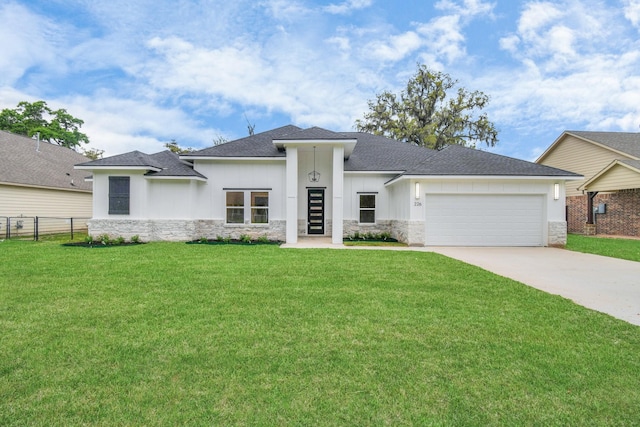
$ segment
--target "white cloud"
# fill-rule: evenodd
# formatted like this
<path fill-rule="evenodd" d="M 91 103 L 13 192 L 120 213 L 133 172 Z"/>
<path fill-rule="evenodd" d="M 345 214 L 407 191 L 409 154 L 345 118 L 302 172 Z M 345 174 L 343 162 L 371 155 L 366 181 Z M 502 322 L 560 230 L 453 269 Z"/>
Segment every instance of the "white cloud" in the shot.
<path fill-rule="evenodd" d="M 372 5 L 373 0 L 348 0 L 344 2 L 339 4 L 331 4 L 323 8 L 324 11 L 331 14 L 347 14 L 355 10 L 358 10 L 366 8 Z"/>
<path fill-rule="evenodd" d="M 175 138 L 180 145 L 193 145 L 200 144 L 199 148 L 210 146 L 212 140 L 216 135 L 216 131 L 209 129 L 204 129 L 183 111 L 177 108 L 162 108 L 149 101 L 142 101 L 130 100 L 114 97 L 108 93 L 98 93 L 91 97 L 77 96 L 57 100 L 56 103 L 63 105 L 72 115 L 82 118 L 85 122 L 82 131 L 91 137 L 90 147 L 105 150 L 105 156 L 126 152 L 135 149 L 149 153 L 153 153 L 163 150 L 163 144 Z"/>
<path fill-rule="evenodd" d="M 566 128 L 567 124 L 588 129 L 637 131 L 640 124 L 640 105 L 637 101 L 640 97 L 640 52 L 636 41 L 625 34 L 621 15 L 597 1 L 582 1 L 567 0 L 560 2 L 532 2 L 525 7 L 518 23 L 517 33 L 507 35 L 500 40 L 500 46 L 523 64 L 519 69 L 497 71 L 495 78 L 485 77 L 483 84 L 493 96 L 492 107 L 497 118 L 502 122 L 529 128 L 533 131 L 541 131 L 540 126 Z"/>
<path fill-rule="evenodd" d="M 253 45 L 230 46 L 219 49 L 203 49 L 176 38 L 163 39 L 153 38 L 148 45 L 157 52 L 157 59 L 147 64 L 143 73 L 152 85 L 161 91 L 170 91 L 179 94 L 191 93 L 195 96 L 206 94 L 216 102 L 238 103 L 251 108 L 261 108 L 268 111 L 285 113 L 298 123 L 335 126 L 336 124 L 350 126 L 354 121 L 353 112 L 362 111 L 363 98 L 357 83 L 370 84 L 367 79 L 358 80 L 358 74 L 347 64 L 336 66 L 341 59 L 336 58 L 336 63 L 320 59 L 319 53 L 289 43 L 289 50 L 282 50 L 279 44 L 268 47 Z"/>
<path fill-rule="evenodd" d="M 423 43 L 417 32 L 410 31 L 396 36 L 391 36 L 388 40 L 382 41 L 371 42 L 367 48 L 374 59 L 378 59 L 384 61 L 399 61 L 415 51 L 422 46 Z"/>
<path fill-rule="evenodd" d="M 627 0 L 624 9 L 624 14 L 627 19 L 636 27 L 640 27 L 640 0 Z"/>
<path fill-rule="evenodd" d="M 449 15 L 434 19 L 430 22 L 419 27 L 418 32 L 425 37 L 425 44 L 432 53 L 436 54 L 437 57 L 444 58 L 450 63 L 460 59 L 466 56 L 465 37 L 461 31 L 462 27 L 459 15 Z"/>
<path fill-rule="evenodd" d="M 435 8 L 441 10 L 463 16 L 491 15 L 496 3 L 485 2 L 481 0 L 462 0 L 462 3 L 452 0 L 440 0 L 435 4 Z"/>
<path fill-rule="evenodd" d="M 50 20 L 32 13 L 26 7 L 10 2 L 0 5 L 0 40 L 2 40 L 2 53 L 0 57 L 0 85 L 11 85 L 21 78 L 28 68 L 40 66 L 47 67 L 52 71 L 64 65 L 58 60 L 58 49 L 57 42 L 59 31 Z"/>

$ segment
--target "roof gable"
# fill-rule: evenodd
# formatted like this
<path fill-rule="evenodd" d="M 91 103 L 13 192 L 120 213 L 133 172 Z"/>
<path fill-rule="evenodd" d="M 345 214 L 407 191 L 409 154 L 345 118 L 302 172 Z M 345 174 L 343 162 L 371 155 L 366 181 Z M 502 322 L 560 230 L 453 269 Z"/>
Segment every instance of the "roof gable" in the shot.
<path fill-rule="evenodd" d="M 90 170 L 99 169 L 111 169 L 109 168 L 147 170 L 148 172 L 144 175 L 150 178 L 178 178 L 182 177 L 186 178 L 207 179 L 204 175 L 194 170 L 191 163 L 181 160 L 178 155 L 168 150 L 149 155 L 136 150 L 130 152 L 76 165 L 77 168 Z"/>
<path fill-rule="evenodd" d="M 88 158 L 77 152 L 68 148 L 42 141 L 37 141 L 27 137 L 6 132 L 0 130 L 0 182 L 20 185 L 80 191 L 92 191 L 92 183 L 85 181 L 85 172 L 74 170 L 74 165 L 81 162 L 86 162 Z"/>
<path fill-rule="evenodd" d="M 614 160 L 601 171 L 579 187 L 579 189 L 592 192 L 595 191 L 614 191 L 618 190 L 640 188 L 640 160 Z"/>
<path fill-rule="evenodd" d="M 79 164 L 77 166 L 84 168 L 98 168 L 121 167 L 134 167 L 154 169 L 162 169 L 162 164 L 159 162 L 151 155 L 146 154 L 136 150 L 134 151 L 112 156 L 105 158 Z"/>
<path fill-rule="evenodd" d="M 541 163 L 547 157 L 569 136 L 573 136 L 588 143 L 594 144 L 603 148 L 635 159 L 640 161 L 640 133 L 622 132 L 604 132 L 582 131 L 564 131 L 536 161 L 536 163 Z"/>
<path fill-rule="evenodd" d="M 286 157 L 285 153 L 277 148 L 273 144 L 273 140 L 283 138 L 292 133 L 298 132 L 302 129 L 292 125 L 289 125 L 268 131 L 249 136 L 215 146 L 181 155 L 183 159 L 198 157 L 278 157 Z"/>

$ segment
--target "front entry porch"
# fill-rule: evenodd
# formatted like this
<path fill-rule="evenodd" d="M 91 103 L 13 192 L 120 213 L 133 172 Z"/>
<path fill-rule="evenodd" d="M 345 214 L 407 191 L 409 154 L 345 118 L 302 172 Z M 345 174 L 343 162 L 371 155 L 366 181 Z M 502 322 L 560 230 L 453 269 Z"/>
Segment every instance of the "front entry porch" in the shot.
<path fill-rule="evenodd" d="M 327 131 L 321 132 L 317 129 L 311 129 L 281 140 L 272 141 L 278 148 L 286 150 L 286 244 L 295 244 L 299 238 L 298 219 L 306 219 L 307 224 L 306 231 L 308 236 L 326 236 L 328 231 L 333 245 L 342 245 L 343 235 L 344 204 L 343 200 L 344 184 L 344 162 L 354 149 L 357 140 L 345 138 L 343 135 Z M 331 227 L 327 227 L 327 221 L 331 221 Z"/>

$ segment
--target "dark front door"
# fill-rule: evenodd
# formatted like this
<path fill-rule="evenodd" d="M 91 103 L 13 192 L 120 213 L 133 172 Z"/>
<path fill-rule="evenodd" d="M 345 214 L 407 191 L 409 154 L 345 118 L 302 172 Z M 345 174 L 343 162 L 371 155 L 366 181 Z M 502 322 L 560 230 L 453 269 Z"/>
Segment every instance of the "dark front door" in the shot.
<path fill-rule="evenodd" d="M 317 234 L 324 235 L 324 189 L 308 189 L 308 223 L 307 234 Z"/>

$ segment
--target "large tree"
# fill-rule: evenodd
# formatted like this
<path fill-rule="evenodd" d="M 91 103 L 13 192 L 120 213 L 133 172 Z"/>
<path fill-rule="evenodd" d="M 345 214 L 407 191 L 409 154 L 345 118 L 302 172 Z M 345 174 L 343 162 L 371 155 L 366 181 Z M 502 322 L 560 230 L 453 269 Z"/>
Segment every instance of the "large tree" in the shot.
<path fill-rule="evenodd" d="M 90 141 L 87 135 L 78 131 L 85 122 L 73 116 L 64 109 L 53 110 L 47 106 L 46 101 L 38 101 L 31 103 L 24 101 L 19 103 L 15 109 L 3 109 L 0 113 L 0 129 L 14 133 L 31 137 L 38 134 L 41 140 L 67 147 L 75 150 L 80 147 L 82 143 L 86 144 Z"/>
<path fill-rule="evenodd" d="M 419 65 L 417 73 L 409 80 L 406 88 L 398 95 L 387 91 L 376 95 L 376 99 L 368 102 L 370 111 L 361 119 L 356 120 L 355 126 L 358 131 L 367 132 L 434 149 L 440 149 L 452 144 L 474 147 L 480 142 L 493 147 L 497 142 L 497 131 L 494 125 L 482 111 L 488 103 L 490 97 L 479 91 L 470 92 L 463 88 L 455 89 L 458 82 L 445 73 L 432 71 L 424 65 Z"/>

